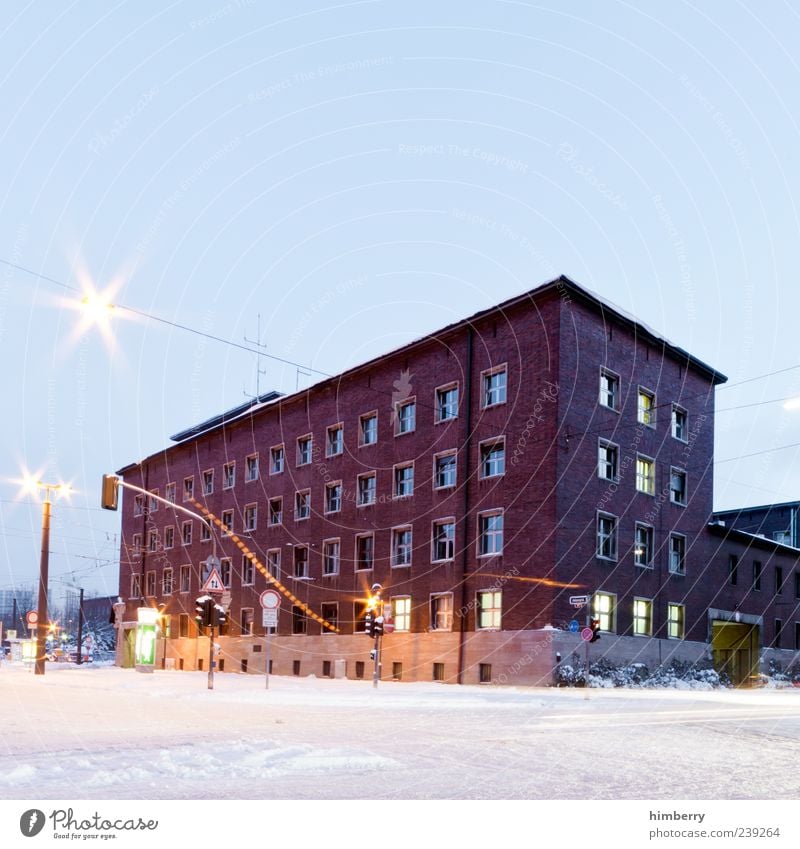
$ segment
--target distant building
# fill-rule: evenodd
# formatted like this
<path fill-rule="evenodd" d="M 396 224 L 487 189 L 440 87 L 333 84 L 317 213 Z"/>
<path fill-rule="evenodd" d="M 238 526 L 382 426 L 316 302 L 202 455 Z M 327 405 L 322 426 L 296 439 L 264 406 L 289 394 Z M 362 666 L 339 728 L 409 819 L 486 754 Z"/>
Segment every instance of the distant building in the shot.
<path fill-rule="evenodd" d="M 800 648 L 798 551 L 712 522 L 714 390 L 725 376 L 564 276 L 290 396 L 272 393 L 172 437 L 174 444 L 120 471 L 125 480 L 187 508 L 194 497 L 232 530 L 230 535 L 216 533 L 223 585 L 230 594 L 229 622 L 220 639 L 219 670 L 264 673 L 264 654 L 259 597 L 273 575 L 286 588 L 271 652 L 278 674 L 370 676 L 370 641 L 364 634 L 365 601 L 377 582 L 395 630 L 383 638 L 383 674 L 387 679 L 550 684 L 557 663 L 583 657 L 581 634 L 589 610 L 571 604 L 572 597 L 588 596 L 603 637 L 591 646 L 592 657 L 648 663 L 711 660 L 740 684 L 752 679 L 767 651 L 788 666 Z M 202 523 L 147 496 L 123 492 L 120 594 L 124 600 L 125 663 L 131 663 L 137 607 L 163 605 L 170 622 L 169 637 L 158 641 L 159 661 L 198 670 L 208 658 L 208 639 L 198 636 L 193 614 L 213 545 Z M 255 552 L 258 564 L 242 554 L 242 545 Z"/>
<path fill-rule="evenodd" d="M 800 549 L 800 532 L 797 527 L 800 523 L 800 501 L 778 503 L 716 512 L 713 519 L 723 522 L 726 526 Z"/>

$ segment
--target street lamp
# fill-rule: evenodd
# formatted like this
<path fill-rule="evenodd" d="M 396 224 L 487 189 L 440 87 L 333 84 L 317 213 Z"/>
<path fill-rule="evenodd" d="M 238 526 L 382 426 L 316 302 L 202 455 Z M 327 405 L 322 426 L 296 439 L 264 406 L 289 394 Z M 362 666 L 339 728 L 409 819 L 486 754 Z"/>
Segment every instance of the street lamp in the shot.
<path fill-rule="evenodd" d="M 48 582 L 49 564 L 49 546 L 52 498 L 54 494 L 65 493 L 69 490 L 69 486 L 62 484 L 50 484 L 30 479 L 25 482 L 25 488 L 32 492 L 44 490 L 41 542 L 40 570 L 38 604 L 38 615 L 35 664 L 34 671 L 36 675 L 45 675 L 46 647 L 46 635 Z"/>

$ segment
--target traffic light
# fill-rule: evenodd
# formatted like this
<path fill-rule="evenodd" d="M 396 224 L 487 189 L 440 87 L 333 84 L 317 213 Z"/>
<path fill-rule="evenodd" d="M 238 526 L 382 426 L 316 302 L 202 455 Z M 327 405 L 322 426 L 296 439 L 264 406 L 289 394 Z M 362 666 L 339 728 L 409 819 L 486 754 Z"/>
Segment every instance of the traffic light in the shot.
<path fill-rule="evenodd" d="M 368 609 L 366 613 L 365 622 L 365 632 L 368 636 L 373 637 L 374 635 L 375 620 L 373 612 L 371 609 Z"/>
<path fill-rule="evenodd" d="M 212 613 L 214 609 L 214 604 L 212 599 L 208 596 L 200 596 L 196 601 L 196 609 L 197 613 L 195 618 L 200 628 L 210 627 L 212 623 Z"/>
<path fill-rule="evenodd" d="M 217 628 L 222 628 L 225 624 L 227 620 L 227 616 L 225 610 L 219 605 L 215 604 L 214 609 L 216 613 L 216 624 Z"/>
<path fill-rule="evenodd" d="M 382 635 L 384 630 L 384 616 L 377 616 L 373 621 L 372 636 L 378 637 Z"/>
<path fill-rule="evenodd" d="M 593 634 L 589 642 L 594 642 L 600 639 L 600 620 L 596 618 L 592 618 L 590 624 Z"/>
<path fill-rule="evenodd" d="M 118 507 L 118 487 L 119 479 L 117 475 L 103 474 L 102 484 L 101 507 L 104 509 L 117 511 Z"/>

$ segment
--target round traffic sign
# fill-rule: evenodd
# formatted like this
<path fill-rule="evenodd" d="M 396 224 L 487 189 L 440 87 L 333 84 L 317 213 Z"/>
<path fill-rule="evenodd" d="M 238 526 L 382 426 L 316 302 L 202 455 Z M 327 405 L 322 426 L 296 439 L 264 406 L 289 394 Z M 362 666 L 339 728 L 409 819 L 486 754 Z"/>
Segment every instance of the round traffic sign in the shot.
<path fill-rule="evenodd" d="M 29 611 L 26 615 L 26 623 L 30 626 L 36 625 L 38 622 L 38 612 L 34 611 Z"/>
<path fill-rule="evenodd" d="M 592 637 L 593 637 L 594 633 L 593 629 L 589 627 L 586 627 L 581 630 L 581 636 L 582 640 L 587 641 L 591 641 Z"/>
<path fill-rule="evenodd" d="M 569 623 L 569 628 L 570 632 L 576 633 L 579 631 L 580 627 L 578 620 L 573 619 Z"/>
<path fill-rule="evenodd" d="M 273 590 L 265 590 L 260 596 L 260 604 L 264 609 L 273 610 L 279 608 L 281 601 L 279 593 Z"/>

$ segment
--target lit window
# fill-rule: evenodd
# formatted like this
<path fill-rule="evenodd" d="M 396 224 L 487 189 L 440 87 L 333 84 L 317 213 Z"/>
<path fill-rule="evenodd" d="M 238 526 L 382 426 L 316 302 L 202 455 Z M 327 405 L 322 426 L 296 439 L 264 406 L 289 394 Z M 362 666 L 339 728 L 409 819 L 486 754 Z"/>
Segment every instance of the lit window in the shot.
<path fill-rule="evenodd" d="M 214 474 L 213 470 L 208 470 L 203 472 L 203 494 L 208 495 L 212 494 L 214 490 Z"/>
<path fill-rule="evenodd" d="M 334 482 L 326 485 L 325 502 L 325 513 L 332 513 L 341 511 L 342 491 L 342 486 L 341 482 Z"/>
<path fill-rule="evenodd" d="M 633 604 L 633 634 L 637 636 L 652 636 L 652 600 L 640 598 L 635 598 Z"/>
<path fill-rule="evenodd" d="M 244 525 L 246 531 L 255 531 L 257 528 L 257 504 L 250 504 L 245 506 L 244 517 Z"/>
<path fill-rule="evenodd" d="M 618 480 L 619 468 L 619 447 L 605 440 L 600 439 L 598 443 L 598 476 L 603 479 L 615 482 Z"/>
<path fill-rule="evenodd" d="M 371 445 L 376 443 L 378 438 L 378 420 L 377 413 L 371 413 L 362 416 L 360 420 L 361 430 L 361 445 Z"/>
<path fill-rule="evenodd" d="M 671 534 L 669 541 L 669 571 L 674 574 L 685 575 L 685 537 L 679 535 Z"/>
<path fill-rule="evenodd" d="M 411 597 L 396 597 L 391 599 L 393 618 L 395 631 L 410 631 L 411 609 Z"/>
<path fill-rule="evenodd" d="M 507 384 L 507 375 L 505 367 L 500 367 L 487 373 L 483 373 L 483 407 L 488 407 L 506 402 Z"/>
<path fill-rule="evenodd" d="M 245 478 L 246 482 L 251 482 L 257 480 L 259 476 L 259 459 L 258 454 L 253 454 L 246 457 L 246 465 Z"/>
<path fill-rule="evenodd" d="M 296 546 L 294 549 L 294 578 L 308 578 L 308 548 L 304 546 Z"/>
<path fill-rule="evenodd" d="M 451 631 L 453 620 L 453 596 L 450 592 L 446 594 L 440 594 L 431 596 L 431 607 L 430 624 L 431 630 L 444 631 Z"/>
<path fill-rule="evenodd" d="M 616 598 L 613 594 L 607 593 L 599 592 L 594 594 L 592 602 L 592 616 L 600 621 L 600 630 L 613 633 L 616 629 Z"/>
<path fill-rule="evenodd" d="M 396 406 L 396 413 L 397 427 L 396 432 L 398 435 L 413 432 L 415 429 L 415 409 L 416 405 L 414 400 L 407 400 L 402 402 L 398 402 Z"/>
<path fill-rule="evenodd" d="M 278 497 L 269 500 L 269 525 L 280 525 L 282 522 L 282 497 Z"/>
<path fill-rule="evenodd" d="M 636 464 L 636 489 L 640 492 L 650 495 L 655 495 L 655 465 L 653 460 L 641 455 L 637 455 Z"/>
<path fill-rule="evenodd" d="M 653 562 L 653 528 L 647 525 L 636 523 L 635 530 L 634 553 L 634 563 L 638 566 L 648 568 L 652 568 Z"/>
<path fill-rule="evenodd" d="M 223 488 L 228 489 L 233 488 L 235 484 L 235 462 L 230 462 L 223 465 Z"/>
<path fill-rule="evenodd" d="M 372 534 L 361 535 L 356 538 L 356 569 L 361 570 L 369 570 L 373 568 L 374 554 L 374 539 Z"/>
<path fill-rule="evenodd" d="M 667 614 L 668 618 L 667 623 L 668 638 L 673 639 L 683 639 L 685 631 L 685 606 L 681 604 L 668 603 Z"/>
<path fill-rule="evenodd" d="M 479 514 L 478 521 L 478 552 L 480 556 L 501 554 L 503 549 L 503 511 Z"/>
<path fill-rule="evenodd" d="M 602 369 L 600 375 L 599 404 L 613 410 L 617 410 L 619 405 L 619 377 L 615 374 L 605 369 Z"/>
<path fill-rule="evenodd" d="M 504 439 L 490 441 L 480 445 L 481 457 L 481 477 L 486 478 L 503 475 L 505 471 L 505 443 Z"/>
<path fill-rule="evenodd" d="M 613 560 L 617 560 L 617 518 L 609 514 L 604 514 L 600 513 L 597 518 L 597 556 L 601 558 Z"/>
<path fill-rule="evenodd" d="M 433 529 L 433 542 L 432 561 L 439 561 L 452 560 L 454 556 L 455 524 L 454 520 L 446 520 L 434 522 Z"/>
<path fill-rule="evenodd" d="M 327 448 L 326 453 L 329 458 L 343 453 L 344 446 L 343 437 L 343 428 L 340 424 L 327 428 Z"/>
<path fill-rule="evenodd" d="M 458 414 L 458 386 L 449 386 L 440 388 L 436 390 L 436 400 L 437 420 L 440 422 L 448 421 L 456 418 Z"/>
<path fill-rule="evenodd" d="M 338 539 L 325 541 L 323 549 L 323 575 L 333 575 L 338 574 L 339 570 L 340 554 L 340 542 Z"/>
<path fill-rule="evenodd" d="M 282 445 L 271 448 L 270 457 L 270 474 L 279 474 L 283 472 L 284 468 L 284 449 Z"/>
<path fill-rule="evenodd" d="M 413 463 L 408 463 L 400 466 L 396 466 L 394 472 L 394 496 L 399 498 L 413 495 L 414 483 L 414 467 Z"/>
<path fill-rule="evenodd" d="M 411 565 L 412 551 L 412 528 L 398 528 L 392 530 L 391 566 L 407 566 Z"/>
<path fill-rule="evenodd" d="M 363 506 L 375 504 L 376 498 L 376 472 L 371 472 L 358 476 L 358 505 Z"/>
<path fill-rule="evenodd" d="M 655 396 L 647 390 L 640 388 L 638 392 L 637 421 L 647 426 L 655 427 Z"/>
<path fill-rule="evenodd" d="M 670 478 L 670 496 L 672 503 L 682 506 L 686 506 L 686 472 L 672 467 Z"/>
<path fill-rule="evenodd" d="M 456 484 L 456 454 L 452 452 L 445 454 L 436 455 L 434 459 L 434 488 L 439 489 L 454 487 Z"/>
<path fill-rule="evenodd" d="M 684 442 L 688 442 L 688 414 L 686 410 L 673 403 L 672 410 L 672 424 L 671 431 L 674 438 Z"/>
<path fill-rule="evenodd" d="M 296 492 L 295 505 L 295 520 L 304 520 L 310 517 L 310 490 L 305 490 Z"/>
<path fill-rule="evenodd" d="M 482 629 L 499 629 L 501 624 L 502 600 L 502 592 L 498 590 L 490 590 L 488 591 L 482 591 L 477 593 L 477 604 L 478 608 L 477 623 L 477 628 Z"/>
<path fill-rule="evenodd" d="M 312 459 L 313 437 L 309 435 L 297 439 L 297 465 L 300 466 L 310 464 Z"/>

